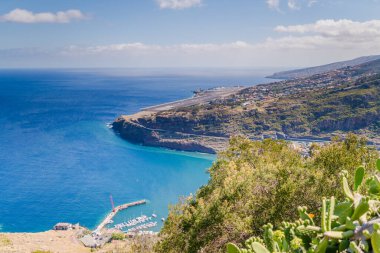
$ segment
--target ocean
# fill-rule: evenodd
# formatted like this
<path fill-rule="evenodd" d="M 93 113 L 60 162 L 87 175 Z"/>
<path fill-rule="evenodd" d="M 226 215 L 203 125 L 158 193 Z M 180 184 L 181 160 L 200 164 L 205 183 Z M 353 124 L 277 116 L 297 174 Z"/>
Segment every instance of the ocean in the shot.
<path fill-rule="evenodd" d="M 121 114 L 132 114 L 144 107 L 190 97 L 194 89 L 220 86 L 251 85 L 270 81 L 253 71 L 193 70 L 182 71 L 176 70 L 86 69 L 77 70 L 63 69 L 59 70 L 0 70 L 0 232 L 35 232 L 48 230 L 58 222 L 78 223 L 93 230 L 111 209 L 110 194 L 117 205 L 142 199 L 148 199 L 147 205 L 130 208 L 120 213 L 115 219 L 115 224 L 142 215 L 157 214 L 158 230 L 162 224 L 161 217 L 166 217 L 168 213 L 168 206 L 177 202 L 180 197 L 195 193 L 198 188 L 208 182 L 209 175 L 207 171 L 217 156 L 205 154 L 180 152 L 131 144 L 117 136 L 107 125 Z"/>

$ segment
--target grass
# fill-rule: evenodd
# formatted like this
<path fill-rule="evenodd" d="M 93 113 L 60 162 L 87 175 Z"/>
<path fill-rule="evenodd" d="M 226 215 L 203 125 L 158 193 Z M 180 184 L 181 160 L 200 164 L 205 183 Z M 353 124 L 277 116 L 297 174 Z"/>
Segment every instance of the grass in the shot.
<path fill-rule="evenodd" d="M 0 246 L 8 246 L 12 245 L 12 241 L 5 235 L 0 235 Z"/>
<path fill-rule="evenodd" d="M 124 240 L 125 238 L 125 234 L 123 233 L 113 233 L 112 236 L 112 240 Z"/>

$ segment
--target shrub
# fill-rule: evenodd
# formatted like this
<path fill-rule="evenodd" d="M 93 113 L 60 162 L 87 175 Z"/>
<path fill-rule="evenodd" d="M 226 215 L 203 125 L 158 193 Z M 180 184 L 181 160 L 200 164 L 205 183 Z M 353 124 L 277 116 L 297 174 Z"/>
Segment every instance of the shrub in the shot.
<path fill-rule="evenodd" d="M 380 218 L 379 214 L 380 208 L 380 178 L 376 175 L 369 177 L 364 185 L 364 168 L 360 167 L 355 171 L 353 192 L 347 181 L 348 171 L 342 171 L 342 189 L 345 195 L 345 199 L 336 203 L 336 199 L 333 195 L 329 200 L 323 197 L 321 211 L 319 216 L 320 226 L 316 226 L 316 222 L 312 213 L 308 213 L 306 207 L 298 207 L 299 219 L 293 223 L 283 222 L 279 229 L 274 231 L 272 223 L 265 225 L 262 237 L 253 237 L 244 242 L 245 248 L 241 249 L 233 243 L 227 244 L 227 253 L 258 253 L 281 252 L 346 252 L 348 251 L 357 253 L 362 252 L 380 252 Z M 377 168 L 380 172 L 380 158 L 377 162 Z M 366 192 L 362 195 L 360 192 Z M 364 188 L 359 191 L 360 187 Z"/>
<path fill-rule="evenodd" d="M 123 233 L 113 233 L 111 239 L 114 240 L 124 240 L 125 238 L 125 234 Z"/>
<path fill-rule="evenodd" d="M 7 246 L 12 245 L 12 241 L 5 235 L 4 234 L 0 234 L 0 246 Z"/>
<path fill-rule="evenodd" d="M 339 173 L 343 168 L 352 174 L 355 168 L 361 165 L 371 174 L 371 168 L 376 160 L 377 152 L 366 146 L 364 141 L 350 134 L 345 141 L 334 140 L 330 145 L 313 148 L 310 158 L 304 158 L 298 153 L 285 141 L 265 140 L 261 142 L 248 140 L 242 137 L 235 137 L 230 140 L 230 146 L 226 151 L 219 154 L 217 160 L 210 169 L 210 181 L 198 191 L 196 195 L 181 199 L 179 203 L 171 207 L 168 217 L 160 234 L 161 240 L 156 246 L 156 251 L 168 253 L 185 252 L 191 253 L 200 252 L 224 252 L 227 242 L 242 243 L 251 236 L 261 234 L 263 225 L 271 223 L 275 226 L 279 226 L 283 220 L 297 220 L 297 206 L 306 205 L 313 214 L 320 210 L 320 197 L 334 195 L 338 198 L 344 196 L 339 187 L 325 187 L 329 184 L 334 185 L 339 179 Z"/>

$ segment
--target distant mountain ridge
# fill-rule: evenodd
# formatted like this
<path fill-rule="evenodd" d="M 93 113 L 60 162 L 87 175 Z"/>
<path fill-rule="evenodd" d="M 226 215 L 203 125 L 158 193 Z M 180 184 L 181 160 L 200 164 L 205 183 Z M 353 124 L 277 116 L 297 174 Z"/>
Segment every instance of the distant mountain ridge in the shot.
<path fill-rule="evenodd" d="M 380 59 L 380 55 L 373 55 L 371 56 L 365 56 L 346 61 L 337 62 L 319 66 L 300 69 L 286 71 L 274 73 L 273 75 L 268 76 L 268 78 L 279 79 L 293 79 L 309 77 L 313 75 L 320 74 L 322 73 L 339 69 L 346 67 L 350 67 L 362 64 Z"/>

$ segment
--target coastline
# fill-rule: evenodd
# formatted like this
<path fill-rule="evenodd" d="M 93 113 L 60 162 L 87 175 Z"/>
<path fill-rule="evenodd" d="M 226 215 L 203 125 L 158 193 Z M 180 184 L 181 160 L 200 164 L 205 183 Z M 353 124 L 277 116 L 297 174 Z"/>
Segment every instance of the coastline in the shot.
<path fill-rule="evenodd" d="M 92 252 L 91 248 L 95 247 L 103 249 L 97 252 L 108 252 L 105 250 L 111 247 L 113 243 L 111 238 L 114 233 L 125 233 L 120 230 L 113 228 L 107 228 L 106 225 L 113 223 L 112 218 L 117 215 L 118 212 L 134 206 L 147 204 L 147 200 L 143 199 L 138 201 L 126 203 L 115 207 L 102 221 L 93 231 L 81 226 L 78 224 L 74 225 L 67 223 L 59 223 L 50 230 L 38 232 L 8 232 L 0 233 L 0 252 L 32 252 L 40 250 L 47 251 L 56 250 L 58 247 L 62 253 L 83 252 Z M 150 233 L 141 235 L 146 235 L 153 236 L 156 234 Z M 61 226 L 66 226 L 69 225 L 66 229 Z M 90 247 L 89 243 L 95 245 Z M 55 227 L 60 226 L 59 229 Z"/>
<path fill-rule="evenodd" d="M 123 139 L 135 144 L 140 144 L 145 146 L 166 148 L 179 151 L 196 152 L 214 154 L 226 147 L 229 139 L 225 137 L 203 136 L 167 131 L 159 129 L 151 129 L 143 126 L 127 116 L 122 116 L 113 121 L 113 130 L 120 135 Z"/>
<path fill-rule="evenodd" d="M 143 108 L 137 113 L 130 115 L 122 115 L 116 119 L 112 124 L 112 129 L 124 139 L 132 143 L 146 146 L 166 148 L 179 151 L 196 152 L 211 154 L 215 154 L 228 146 L 229 136 L 202 135 L 194 133 L 186 133 L 178 131 L 173 131 L 155 128 L 150 128 L 143 125 L 141 121 L 145 118 L 148 118 L 160 112 L 181 108 L 195 106 L 209 103 L 215 100 L 224 99 L 238 93 L 246 87 L 220 87 L 199 92 L 195 96 L 175 101 Z"/>
<path fill-rule="evenodd" d="M 273 139 L 279 139 L 286 140 L 298 147 L 305 153 L 311 143 L 318 142 L 327 142 L 336 137 L 341 138 L 351 132 L 367 139 L 369 144 L 379 149 L 380 141 L 373 129 L 379 116 L 378 112 L 366 108 L 357 113 L 358 109 L 349 102 L 358 99 L 374 107 L 376 99 L 372 94 L 373 80 L 366 84 L 361 83 L 369 78 L 377 79 L 371 70 L 377 67 L 378 63 L 374 62 L 373 66 L 361 65 L 346 69 L 340 69 L 304 78 L 281 81 L 247 87 L 219 88 L 203 91 L 193 97 L 141 109 L 141 111 L 131 115 L 120 115 L 112 124 L 112 128 L 122 138 L 132 143 L 147 146 L 168 148 L 175 150 L 215 154 L 225 149 L 231 136 L 242 135 L 252 140 Z M 328 109 L 337 103 L 335 107 L 338 112 Z M 337 112 L 342 114 L 342 117 L 335 117 Z M 293 101 L 294 105 L 289 106 L 289 101 Z"/>

